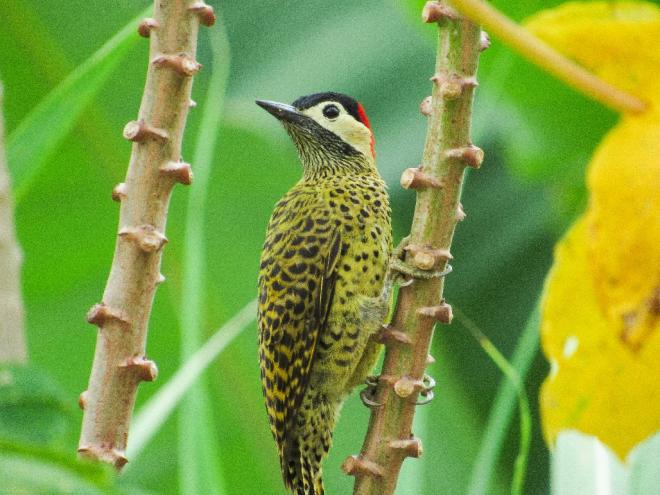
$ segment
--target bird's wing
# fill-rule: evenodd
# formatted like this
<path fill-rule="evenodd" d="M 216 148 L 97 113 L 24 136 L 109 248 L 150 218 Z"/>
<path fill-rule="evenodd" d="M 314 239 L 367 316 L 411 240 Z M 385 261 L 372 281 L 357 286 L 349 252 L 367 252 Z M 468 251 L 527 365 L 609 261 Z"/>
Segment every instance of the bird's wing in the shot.
<path fill-rule="evenodd" d="M 342 249 L 339 231 L 325 214 L 316 218 L 308 217 L 289 223 L 288 229 L 274 228 L 273 223 L 277 221 L 277 211 L 269 229 L 263 254 L 259 284 L 260 299 L 258 320 L 259 326 L 260 360 L 262 381 L 272 432 L 282 453 L 287 432 L 291 427 L 307 386 L 319 336 L 324 332 L 334 292 L 337 264 Z"/>

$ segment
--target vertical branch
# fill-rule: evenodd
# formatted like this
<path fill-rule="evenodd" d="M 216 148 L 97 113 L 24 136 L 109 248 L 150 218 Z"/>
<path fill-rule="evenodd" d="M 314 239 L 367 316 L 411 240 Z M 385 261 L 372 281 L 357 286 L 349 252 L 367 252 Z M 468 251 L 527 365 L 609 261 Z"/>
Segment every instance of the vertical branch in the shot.
<path fill-rule="evenodd" d="M 94 361 L 87 392 L 82 392 L 79 403 L 85 411 L 78 451 L 81 455 L 112 464 L 119 470 L 127 461 L 125 454 L 129 426 L 139 381 L 153 381 L 157 375 L 157 365 L 145 357 L 148 321 L 156 288 L 165 278 L 160 274 L 161 252 L 166 243 L 165 230 L 168 204 L 173 186 L 177 183 L 190 184 L 192 180 L 191 166 L 181 160 L 181 144 L 191 96 L 192 77 L 202 66 L 195 60 L 198 28 L 200 23 L 211 26 L 215 20 L 212 8 L 202 2 L 187 0 L 160 0 L 154 2 L 154 17 L 143 21 L 137 30 L 141 36 L 150 38 L 150 60 L 144 92 L 137 120 L 128 123 L 124 129 L 123 136 L 134 143 L 125 182 L 114 188 L 112 197 L 121 204 L 117 237 L 114 257 L 102 302 L 93 307 L 86 316 L 89 322 L 99 327 Z"/>
<path fill-rule="evenodd" d="M 438 24 L 438 44 L 432 98 L 423 102 L 421 111 L 430 117 L 421 168 L 406 171 L 402 177 L 402 186 L 417 190 L 417 199 L 411 232 L 404 263 L 417 270 L 436 273 L 431 278 L 414 280 L 414 284 L 401 288 L 393 318 L 384 335 L 399 335 L 401 338 L 385 338 L 386 354 L 374 401 L 369 427 L 360 455 L 349 457 L 343 467 L 346 473 L 356 476 L 354 495 L 390 495 L 394 493 L 402 461 L 409 456 L 416 457 L 422 454 L 421 441 L 413 437 L 411 430 L 414 412 L 420 391 L 427 394 L 431 381 L 423 379 L 434 327 L 437 322 L 448 324 L 452 319 L 451 307 L 443 301 L 443 274 L 447 273 L 452 239 L 456 223 L 465 217 L 459 202 L 465 167 L 479 168 L 484 153 L 470 142 L 470 122 L 478 59 L 481 46 L 481 31 L 478 26 L 461 17 L 445 2 L 427 2 L 422 15 L 425 22 Z"/>
<path fill-rule="evenodd" d="M 0 84 L 0 363 L 23 363 L 27 361 L 27 352 L 20 281 L 21 251 L 14 231 L 13 212 L 8 168 L 6 161 L 4 135 L 4 122 L 2 112 L 3 89 Z"/>

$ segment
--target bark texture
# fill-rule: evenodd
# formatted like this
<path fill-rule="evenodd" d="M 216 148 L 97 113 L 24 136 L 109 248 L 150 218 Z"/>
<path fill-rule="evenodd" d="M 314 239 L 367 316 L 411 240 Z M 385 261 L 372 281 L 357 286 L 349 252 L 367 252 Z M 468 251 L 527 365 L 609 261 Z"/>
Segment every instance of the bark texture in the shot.
<path fill-rule="evenodd" d="M 412 424 L 417 400 L 431 394 L 432 380 L 424 378 L 434 326 L 438 322 L 448 324 L 452 317 L 450 306 L 443 301 L 444 274 L 448 273 L 448 262 L 451 258 L 450 249 L 455 226 L 464 216 L 459 200 L 466 167 L 479 168 L 483 159 L 483 152 L 470 143 L 470 122 L 478 59 L 481 45 L 481 31 L 479 27 L 456 13 L 447 2 L 428 2 L 423 11 L 422 20 L 438 25 L 438 46 L 431 102 L 424 101 L 420 110 L 429 118 L 428 128 L 422 163 L 419 169 L 404 171 L 402 186 L 418 191 L 410 238 L 406 247 L 404 263 L 417 270 L 437 275 L 430 277 L 416 277 L 412 283 L 400 289 L 396 307 L 390 326 L 384 330 L 386 350 L 382 373 L 379 377 L 368 431 L 360 455 L 349 457 L 343 467 L 346 472 L 356 477 L 354 495 L 390 495 L 394 493 L 403 460 L 407 457 L 419 457 L 422 453 L 421 441 L 412 436 Z"/>
<path fill-rule="evenodd" d="M 160 273 L 162 249 L 167 242 L 165 229 L 169 199 L 175 183 L 190 184 L 192 180 L 191 166 L 181 160 L 181 145 L 188 110 L 191 105 L 192 76 L 202 67 L 195 59 L 199 24 L 212 25 L 215 18 L 211 7 L 203 3 L 186 0 L 161 0 L 154 2 L 154 15 L 140 24 L 138 31 L 141 36 L 150 38 L 150 57 L 146 83 L 137 120 L 128 123 L 124 129 L 124 137 L 134 143 L 125 181 L 114 188 L 112 197 L 121 204 L 114 258 L 102 301 L 91 308 L 87 316 L 89 322 L 99 327 L 95 356 L 88 387 L 81 395 L 79 404 L 85 410 L 78 452 L 82 455 L 109 463 L 120 469 L 127 461 L 125 454 L 129 426 L 139 382 L 155 380 L 157 373 L 156 364 L 145 357 L 148 322 L 157 285 L 165 279 Z"/>

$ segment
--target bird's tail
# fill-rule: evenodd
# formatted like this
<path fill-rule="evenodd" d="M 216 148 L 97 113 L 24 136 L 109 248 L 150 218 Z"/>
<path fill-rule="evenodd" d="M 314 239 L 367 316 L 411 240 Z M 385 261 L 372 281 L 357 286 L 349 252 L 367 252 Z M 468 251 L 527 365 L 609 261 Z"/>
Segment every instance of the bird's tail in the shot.
<path fill-rule="evenodd" d="M 300 447 L 296 441 L 296 444 L 291 446 L 287 453 L 282 459 L 282 469 L 285 485 L 292 491 L 294 495 L 324 495 L 324 488 L 322 478 L 322 470 L 320 465 L 321 455 L 317 456 Z"/>
<path fill-rule="evenodd" d="M 321 464 L 327 454 L 332 442 L 332 432 L 334 428 L 338 405 L 317 398 L 310 404 L 305 403 L 310 399 L 305 397 L 301 410 L 302 416 L 298 415 L 296 428 L 288 437 L 281 456 L 282 470 L 285 485 L 296 495 L 324 495 Z"/>

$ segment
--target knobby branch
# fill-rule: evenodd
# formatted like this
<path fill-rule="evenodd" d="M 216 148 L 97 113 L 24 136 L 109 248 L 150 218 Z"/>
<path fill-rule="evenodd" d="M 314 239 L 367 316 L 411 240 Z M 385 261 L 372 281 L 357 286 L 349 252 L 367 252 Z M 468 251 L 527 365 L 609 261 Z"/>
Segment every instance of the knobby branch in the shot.
<path fill-rule="evenodd" d="M 156 288 L 164 279 L 160 272 L 162 250 L 167 241 L 165 231 L 168 203 L 175 183 L 190 184 L 192 180 L 191 166 L 181 160 L 181 145 L 188 110 L 191 105 L 192 78 L 202 67 L 195 59 L 199 23 L 210 27 L 215 21 L 213 9 L 204 3 L 190 0 L 160 0 L 154 2 L 154 16 L 142 21 L 138 29 L 141 36 L 150 38 L 149 66 L 138 118 L 125 126 L 123 136 L 133 142 L 131 157 L 125 181 L 113 189 L 112 198 L 120 203 L 119 225 L 114 257 L 102 301 L 91 308 L 86 319 L 99 328 L 93 365 L 87 390 L 81 394 L 79 402 L 84 414 L 78 452 L 83 456 L 109 463 L 120 469 L 127 461 L 125 454 L 129 427 L 139 381 L 154 381 L 157 375 L 157 365 L 145 357 L 148 322 Z"/>
<path fill-rule="evenodd" d="M 432 95 L 422 103 L 421 110 L 429 118 L 426 142 L 420 167 L 406 170 L 401 181 L 403 187 L 417 190 L 417 199 L 411 232 L 403 251 L 403 263 L 408 274 L 415 273 L 412 283 L 401 287 L 392 321 L 382 332 L 382 340 L 386 347 L 384 362 L 372 403 L 372 412 L 367 434 L 360 455 L 348 457 L 343 466 L 344 471 L 356 477 L 353 495 L 390 495 L 394 493 L 401 465 L 406 457 L 418 457 L 422 452 L 421 441 L 412 435 L 412 425 L 415 408 L 419 398 L 430 395 L 432 381 L 423 375 L 430 358 L 429 351 L 435 323 L 449 324 L 452 318 L 451 307 L 443 301 L 444 276 L 449 272 L 450 249 L 455 227 L 465 216 L 459 201 L 466 167 L 479 168 L 483 159 L 483 151 L 472 144 L 470 138 L 470 123 L 479 53 L 488 44 L 479 27 L 457 13 L 448 2 L 427 2 L 422 13 L 423 22 L 437 24 L 438 32 L 437 54 Z"/>

